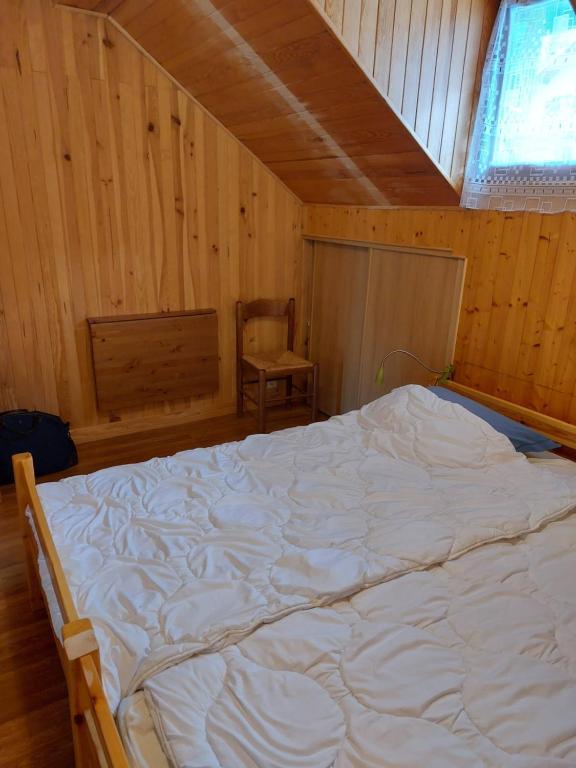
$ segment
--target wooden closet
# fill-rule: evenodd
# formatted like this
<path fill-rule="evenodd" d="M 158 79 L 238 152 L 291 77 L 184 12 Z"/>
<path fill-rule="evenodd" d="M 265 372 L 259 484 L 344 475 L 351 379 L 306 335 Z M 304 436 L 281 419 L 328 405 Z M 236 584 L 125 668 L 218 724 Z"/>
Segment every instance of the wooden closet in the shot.
<path fill-rule="evenodd" d="M 432 368 L 443 369 L 453 358 L 465 266 L 465 260 L 448 251 L 315 239 L 310 242 L 313 260 L 313 282 L 311 316 L 310 357 L 320 363 L 320 383 L 319 406 L 322 411 L 331 415 L 352 410 L 403 384 L 410 383 L 428 384 L 433 377 L 407 356 L 395 355 L 385 365 L 385 381 L 381 387 L 374 382 L 381 358 L 399 346 L 421 357 Z"/>

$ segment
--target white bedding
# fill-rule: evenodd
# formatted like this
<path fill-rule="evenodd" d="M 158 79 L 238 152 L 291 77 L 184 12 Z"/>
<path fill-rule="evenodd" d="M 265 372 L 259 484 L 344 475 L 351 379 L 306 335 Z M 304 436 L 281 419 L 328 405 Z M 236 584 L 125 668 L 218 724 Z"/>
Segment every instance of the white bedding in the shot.
<path fill-rule="evenodd" d="M 426 571 L 411 573 L 369 589 L 334 605 L 297 613 L 255 631 L 251 636 L 220 652 L 197 656 L 148 679 L 144 685 L 150 715 L 143 711 L 144 701 L 137 702 L 151 739 L 151 715 L 156 724 L 156 759 L 183 768 L 458 768 L 555 768 L 576 766 L 576 514 L 516 542 L 493 543 Z M 158 739 L 166 756 L 158 751 Z"/>
<path fill-rule="evenodd" d="M 150 676 L 199 651 L 218 649 L 243 638 L 257 626 L 297 610 L 330 603 L 374 584 L 447 560 L 488 541 L 516 536 L 565 514 L 576 500 L 575 488 L 517 454 L 507 439 L 458 405 L 447 403 L 421 387 L 404 387 L 356 412 L 322 423 L 207 449 L 194 450 L 136 465 L 120 467 L 39 486 L 39 492 L 79 613 L 93 618 L 102 652 L 105 687 L 112 707 Z"/>

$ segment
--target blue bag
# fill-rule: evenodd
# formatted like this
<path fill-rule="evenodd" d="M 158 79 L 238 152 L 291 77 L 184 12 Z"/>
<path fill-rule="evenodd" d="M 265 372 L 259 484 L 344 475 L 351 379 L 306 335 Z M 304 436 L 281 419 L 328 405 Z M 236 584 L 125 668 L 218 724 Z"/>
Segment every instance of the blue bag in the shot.
<path fill-rule="evenodd" d="M 35 474 L 39 476 L 63 470 L 78 463 L 76 447 L 70 435 L 69 424 L 62 421 L 58 416 L 38 411 L 14 410 L 0 413 L 0 485 L 13 482 L 12 457 L 16 453 L 28 452 L 33 455 Z"/>

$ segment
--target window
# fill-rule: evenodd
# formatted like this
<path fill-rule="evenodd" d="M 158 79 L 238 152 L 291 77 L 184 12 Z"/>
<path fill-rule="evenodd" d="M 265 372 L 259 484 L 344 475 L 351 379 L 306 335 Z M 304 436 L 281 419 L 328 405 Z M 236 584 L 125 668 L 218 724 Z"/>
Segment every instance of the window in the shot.
<path fill-rule="evenodd" d="M 522 208 L 545 210 L 576 209 L 576 16 L 570 0 L 503 0 L 487 56 L 478 111 L 466 174 L 463 203 L 469 207 Z"/>

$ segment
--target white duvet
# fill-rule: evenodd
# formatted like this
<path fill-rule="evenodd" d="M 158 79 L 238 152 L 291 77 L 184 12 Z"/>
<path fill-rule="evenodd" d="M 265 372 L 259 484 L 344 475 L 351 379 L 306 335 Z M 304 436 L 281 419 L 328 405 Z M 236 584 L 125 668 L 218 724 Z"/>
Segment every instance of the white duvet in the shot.
<path fill-rule="evenodd" d="M 166 764 L 160 748 L 173 766 L 192 768 L 564 768 L 576 766 L 576 514 L 518 542 L 493 543 L 426 571 L 410 573 L 327 607 L 297 613 L 255 631 L 251 636 L 220 652 L 194 657 L 149 679 L 143 687 L 159 740 L 153 768 Z"/>
<path fill-rule="evenodd" d="M 300 609 L 329 604 L 364 588 L 447 560 L 490 540 L 515 537 L 563 514 L 575 501 L 575 490 L 515 452 L 510 443 L 479 418 L 417 386 L 401 388 L 356 412 L 322 423 L 207 449 L 194 450 L 137 465 L 123 466 L 38 487 L 78 611 L 94 620 L 101 649 L 106 690 L 112 707 L 152 675 L 201 651 L 220 649 L 248 635 L 256 627 Z"/>

